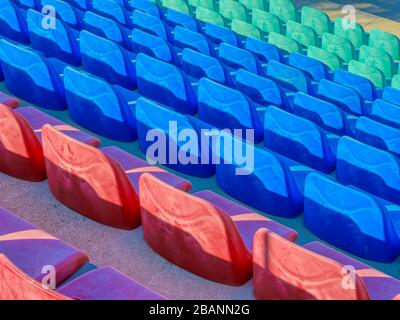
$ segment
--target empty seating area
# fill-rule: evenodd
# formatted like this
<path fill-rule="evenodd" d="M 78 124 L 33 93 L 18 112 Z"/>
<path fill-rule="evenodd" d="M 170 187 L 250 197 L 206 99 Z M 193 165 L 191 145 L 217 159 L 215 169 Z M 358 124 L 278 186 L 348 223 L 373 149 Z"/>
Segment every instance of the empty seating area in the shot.
<path fill-rule="evenodd" d="M 157 256 L 184 270 L 185 275 L 213 281 L 223 291 L 229 286 L 241 287 L 250 282 L 254 299 L 311 299 L 400 300 L 400 272 L 395 267 L 400 258 L 400 41 L 395 35 L 375 29 L 368 33 L 357 23 L 350 29 L 340 17 L 332 22 L 326 13 L 306 6 L 298 8 L 289 0 L 250 1 L 242 0 L 199 1 L 193 0 L 40 0 L 34 1 L 0 0 L 0 173 L 30 183 L 44 182 L 57 203 L 105 228 L 114 228 L 118 232 L 142 232 L 141 241 L 152 250 L 145 263 Z M 87 254 L 0 207 L 0 299 L 161 300 L 170 298 L 149 288 L 153 285 L 124 274 L 112 266 L 94 266 Z M 213 150 L 202 141 L 214 132 L 234 150 Z M 44 288 L 42 266 L 55 266 L 56 277 L 55 288 Z M 237 161 L 238 147 L 253 158 L 244 164 Z M 228 135 L 239 130 L 253 132 L 253 137 Z M 343 288 L 343 278 L 351 276 L 355 287 Z M 188 148 L 187 132 L 192 132 L 195 148 Z M 154 152 L 154 142 L 169 152 Z M 55 9 L 55 18 L 41 9 L 45 6 L 49 10 Z"/>

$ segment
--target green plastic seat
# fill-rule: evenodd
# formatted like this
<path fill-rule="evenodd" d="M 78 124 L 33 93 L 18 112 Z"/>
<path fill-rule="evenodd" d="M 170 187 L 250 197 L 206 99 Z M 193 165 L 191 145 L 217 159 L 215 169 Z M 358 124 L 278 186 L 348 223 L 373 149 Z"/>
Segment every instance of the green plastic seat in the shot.
<path fill-rule="evenodd" d="M 392 78 L 394 71 L 394 65 L 393 60 L 390 55 L 382 50 L 364 45 L 360 48 L 359 57 L 359 61 L 363 63 L 377 68 L 382 71 L 386 78 Z"/>
<path fill-rule="evenodd" d="M 300 45 L 293 39 L 280 34 L 274 32 L 270 32 L 268 36 L 268 42 L 289 53 L 296 52 L 300 52 Z"/>
<path fill-rule="evenodd" d="M 260 30 L 255 26 L 251 24 L 244 22 L 243 21 L 234 19 L 233 21 L 232 19 L 231 30 L 244 37 L 246 37 L 253 38 L 261 40 L 262 36 Z"/>
<path fill-rule="evenodd" d="M 286 23 L 290 20 L 296 21 L 296 14 L 297 10 L 294 4 L 289 0 L 270 0 L 269 5 L 269 12 L 270 12 L 275 15 L 279 18 L 284 22 Z"/>
<path fill-rule="evenodd" d="M 360 48 L 364 43 L 365 36 L 365 32 L 363 28 L 360 24 L 356 23 L 355 24 L 354 29 L 350 29 L 346 28 L 343 27 L 343 19 L 339 17 L 335 19 L 334 30 L 334 34 L 338 36 L 340 36 L 350 41 L 354 47 L 355 48 Z"/>
<path fill-rule="evenodd" d="M 393 34 L 376 29 L 372 29 L 369 35 L 369 46 L 375 48 L 380 49 L 386 52 L 395 60 L 400 60 L 400 47 L 399 38 Z"/>
<path fill-rule="evenodd" d="M 295 40 L 300 44 L 306 47 L 308 47 L 311 45 L 316 46 L 317 38 L 316 34 L 313 29 L 309 27 L 293 21 L 288 21 L 287 23 L 286 36 Z"/>
<path fill-rule="evenodd" d="M 272 32 L 281 33 L 282 33 L 281 21 L 278 17 L 271 13 L 263 11 L 258 9 L 254 9 L 252 12 L 252 24 L 262 31 L 266 33 Z"/>
<path fill-rule="evenodd" d="M 231 20 L 235 19 L 237 20 L 241 20 L 245 22 L 247 22 L 247 15 L 246 10 L 244 6 L 238 2 L 234 0 L 220 0 L 219 5 L 219 11 L 220 15 L 227 19 Z"/>
<path fill-rule="evenodd" d="M 328 15 L 324 12 L 307 6 L 303 6 L 301 12 L 301 24 L 310 27 L 315 31 L 317 35 L 321 36 L 326 32 L 330 32 L 330 19 Z"/>
<path fill-rule="evenodd" d="M 400 90 L 400 74 L 398 74 L 394 76 L 392 80 L 391 86 L 396 89 Z"/>
<path fill-rule="evenodd" d="M 266 10 L 267 8 L 265 4 L 266 4 L 266 1 L 264 0 L 240 0 L 238 1 L 242 4 L 250 11 L 254 9 Z"/>
<path fill-rule="evenodd" d="M 336 35 L 328 33 L 324 33 L 322 36 L 322 41 L 321 48 L 327 51 L 334 53 L 346 63 L 353 59 L 353 50 L 354 52 L 353 46 L 350 41 L 346 39 Z"/>
<path fill-rule="evenodd" d="M 384 76 L 382 72 L 376 68 L 372 66 L 365 64 L 355 60 L 351 60 L 349 63 L 348 67 L 348 71 L 350 72 L 366 78 L 372 82 L 375 86 L 379 88 L 383 88 L 385 85 L 386 81 Z"/>
<path fill-rule="evenodd" d="M 188 0 L 188 4 L 193 7 L 196 7 L 194 8 L 200 7 L 214 11 L 215 10 L 214 1 L 212 0 Z"/>
<path fill-rule="evenodd" d="M 221 26 L 225 26 L 223 17 L 218 13 L 214 11 L 202 7 L 198 7 L 197 6 L 195 15 L 198 20 L 202 21 L 202 22 L 215 24 Z"/>
<path fill-rule="evenodd" d="M 162 0 L 161 4 L 162 4 L 163 7 L 177 11 L 188 15 L 190 14 L 190 11 L 188 6 L 186 2 L 182 0 Z"/>
<path fill-rule="evenodd" d="M 307 51 L 307 55 L 308 57 L 313 58 L 327 65 L 330 70 L 334 71 L 340 68 L 341 68 L 341 63 L 340 59 L 337 55 L 333 53 L 317 47 L 315 46 L 310 46 Z"/>

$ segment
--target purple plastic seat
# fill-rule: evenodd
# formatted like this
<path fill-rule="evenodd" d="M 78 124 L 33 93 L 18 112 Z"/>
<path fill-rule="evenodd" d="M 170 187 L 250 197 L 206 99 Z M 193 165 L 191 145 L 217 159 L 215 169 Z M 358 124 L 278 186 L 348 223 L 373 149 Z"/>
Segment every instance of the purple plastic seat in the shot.
<path fill-rule="evenodd" d="M 249 209 L 227 199 L 209 190 L 194 193 L 194 195 L 208 201 L 214 205 L 217 209 L 221 210 L 231 217 L 237 228 L 248 251 L 252 253 L 254 234 L 261 228 L 266 228 L 273 232 L 290 241 L 296 241 L 298 234 L 295 230 L 280 224 L 260 214 L 253 212 Z"/>
<path fill-rule="evenodd" d="M 166 299 L 150 289 L 143 286 L 115 269 L 111 267 L 103 267 L 84 274 L 59 288 L 57 292 L 76 300 L 163 300 Z"/>
<path fill-rule="evenodd" d="M 89 261 L 85 253 L 75 248 L 39 229 L 35 226 L 17 217 L 4 209 L 0 208 L 0 252 L 9 258 L 8 259 L 29 276 L 39 282 L 41 282 L 46 273 L 42 273 L 42 267 L 49 265 L 55 267 L 56 277 L 56 283 L 59 284 L 76 272 L 82 265 Z"/>

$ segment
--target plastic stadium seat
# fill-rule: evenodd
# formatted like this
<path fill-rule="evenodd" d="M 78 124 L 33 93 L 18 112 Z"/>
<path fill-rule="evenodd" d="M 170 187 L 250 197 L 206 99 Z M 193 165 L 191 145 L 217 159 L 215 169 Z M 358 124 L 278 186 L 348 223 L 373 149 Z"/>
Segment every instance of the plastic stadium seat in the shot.
<path fill-rule="evenodd" d="M 254 154 L 248 150 L 247 155 L 247 162 L 241 159 L 234 159 L 241 151 L 236 149 L 240 146 L 240 143 L 232 142 L 233 138 L 222 134 L 221 137 L 222 141 L 230 147 L 233 143 L 236 147 L 233 154 L 224 154 L 223 150 L 219 152 L 220 162 L 216 167 L 218 185 L 228 194 L 238 200 L 263 212 L 287 218 L 294 218 L 303 212 L 303 200 L 302 187 L 306 176 L 313 170 L 296 162 L 281 157 L 265 149 L 254 148 Z M 249 149 L 250 145 L 243 145 L 242 149 Z"/>
<path fill-rule="evenodd" d="M 278 47 L 275 46 L 264 41 L 255 39 L 253 38 L 248 38 L 245 40 L 244 47 L 245 49 L 255 54 L 258 59 L 263 63 L 267 63 L 271 60 L 282 61 L 282 56 L 281 52 Z"/>
<path fill-rule="evenodd" d="M 15 108 L 19 106 L 20 104 L 19 100 L 0 91 L 0 104 L 6 105 L 7 106 L 11 108 Z"/>
<path fill-rule="evenodd" d="M 76 8 L 72 5 L 64 1 L 58 0 L 41 0 L 41 6 L 44 6 L 49 5 L 54 7 L 57 14 L 58 19 L 59 18 L 65 23 L 77 30 L 81 30 L 83 26 L 83 22 L 82 17 L 77 8 Z"/>
<path fill-rule="evenodd" d="M 341 62 L 339 58 L 336 54 L 314 46 L 309 46 L 307 52 L 307 56 L 311 58 L 315 59 L 325 64 L 330 70 L 334 71 L 340 68 L 341 68 Z"/>
<path fill-rule="evenodd" d="M 91 10 L 94 12 L 109 18 L 113 19 L 120 24 L 129 28 L 133 27 L 132 20 L 129 16 L 128 12 L 116 1 L 112 0 L 92 0 L 91 5 L 92 6 Z"/>
<path fill-rule="evenodd" d="M 151 175 L 146 174 L 140 178 L 140 196 L 144 238 L 151 248 L 168 260 L 189 271 L 207 279 L 230 285 L 241 285 L 251 278 L 252 272 L 251 253 L 253 236 L 256 230 L 263 225 L 293 241 L 297 238 L 297 234 L 292 230 L 276 223 L 261 215 L 252 212 L 209 191 L 204 191 L 191 195 L 167 185 Z M 176 203 L 182 203 L 182 207 L 176 206 Z"/>
<path fill-rule="evenodd" d="M 58 60 L 53 58 L 47 59 L 40 54 L 26 47 L 18 45 L 3 39 L 0 42 L 0 59 L 7 87 L 11 92 L 20 98 L 45 108 L 57 110 L 65 110 L 66 108 L 64 89 L 61 77 L 65 64 Z"/>
<path fill-rule="evenodd" d="M 373 104 L 370 113 L 370 117 L 380 122 L 396 128 L 400 129 L 400 121 L 398 120 L 400 116 L 400 105 L 396 105 L 392 103 L 380 99 L 376 99 Z"/>
<path fill-rule="evenodd" d="M 214 1 L 212 0 L 188 0 L 188 4 L 191 6 L 196 8 L 199 7 L 205 8 L 213 11 L 215 10 Z"/>
<path fill-rule="evenodd" d="M 390 103 L 400 106 L 400 89 L 397 89 L 393 87 L 385 87 L 382 94 L 382 99 Z"/>
<path fill-rule="evenodd" d="M 262 39 L 262 35 L 259 29 L 255 26 L 249 23 L 240 20 L 234 19 L 231 24 L 231 29 L 238 34 L 244 37 L 247 37 L 257 39 Z"/>
<path fill-rule="evenodd" d="M 174 30 L 174 42 L 175 46 L 183 49 L 188 48 L 195 50 L 206 55 L 211 55 L 212 52 L 209 43 L 204 35 L 194 31 L 184 28 L 178 25 Z"/>
<path fill-rule="evenodd" d="M 327 300 L 384 300 L 399 299 L 400 283 L 397 279 L 391 277 L 373 268 L 339 252 L 319 242 L 308 243 L 301 247 L 284 239 L 278 235 L 272 233 L 265 229 L 261 229 L 255 234 L 253 254 L 253 282 L 256 299 L 283 299 L 308 300 L 312 299 Z M 345 278 L 350 276 L 345 266 L 353 266 L 355 273 L 353 278 Z M 353 288 L 343 286 L 344 279 L 349 284 L 354 286 Z"/>
<path fill-rule="evenodd" d="M 261 112 L 253 102 L 251 101 L 241 92 L 205 78 L 199 80 L 198 97 L 199 118 L 203 121 L 219 128 L 224 129 L 226 128 L 231 130 L 238 129 L 246 130 L 247 129 L 254 129 L 254 141 L 257 143 L 262 140 L 263 132 L 263 127 L 262 120 L 257 111 Z"/>
<path fill-rule="evenodd" d="M 386 151 L 381 150 L 348 137 L 342 137 L 339 141 L 337 153 L 337 167 L 336 176 L 338 181 L 344 184 L 350 184 L 394 203 L 400 203 L 399 196 L 400 187 L 399 178 L 399 161 L 397 157 Z"/>
<path fill-rule="evenodd" d="M 381 89 L 385 86 L 386 82 L 386 80 L 384 74 L 377 68 L 373 66 L 365 64 L 355 60 L 351 60 L 349 63 L 348 67 L 348 71 L 359 76 L 367 79 L 375 86 Z"/>
<path fill-rule="evenodd" d="M 23 107 L 15 109 L 14 111 L 3 105 L 0 105 L 0 152 L 1 156 L 0 161 L 0 171 L 17 178 L 33 181 L 41 181 L 47 178 L 44 165 L 43 153 L 41 143 L 41 130 L 44 124 L 49 124 L 55 126 L 66 134 L 82 142 L 96 147 L 100 144 L 99 140 L 52 117 L 32 107 Z"/>
<path fill-rule="evenodd" d="M 350 41 L 354 47 L 355 48 L 360 48 L 364 43 L 365 36 L 365 32 L 363 28 L 359 23 L 355 23 L 353 28 L 344 27 L 342 23 L 348 23 L 341 18 L 341 17 L 337 17 L 334 23 L 334 34 L 338 36 L 342 37 Z"/>
<path fill-rule="evenodd" d="M 84 10 L 88 10 L 91 9 L 91 1 L 89 0 L 63 0 L 66 1 L 68 3 L 69 3 L 80 9 Z"/>
<path fill-rule="evenodd" d="M 235 19 L 240 20 L 246 22 L 247 20 L 247 16 L 245 7 L 240 3 L 238 1 L 232 0 L 220 0 L 219 3 L 219 14 L 223 17 L 229 20 L 233 20 Z"/>
<path fill-rule="evenodd" d="M 369 34 L 369 46 L 382 50 L 386 52 L 391 56 L 393 60 L 400 60 L 400 42 L 398 37 L 393 34 L 379 30 L 380 29 L 372 29 Z"/>
<path fill-rule="evenodd" d="M 187 181 L 159 168 L 150 165 L 146 162 L 116 147 L 107 147 L 100 150 L 84 144 L 65 135 L 52 126 L 46 125 L 43 129 L 42 137 L 44 154 L 49 186 L 52 193 L 62 203 L 85 216 L 98 222 L 112 227 L 129 230 L 138 227 L 140 223 L 138 188 L 138 179 L 144 172 L 148 172 L 161 178 L 162 180 L 186 191 L 191 188 L 191 184 Z"/>
<path fill-rule="evenodd" d="M 181 59 L 182 57 L 182 70 L 188 75 L 192 77 L 200 79 L 200 78 L 205 77 L 218 82 L 223 83 L 227 82 L 229 78 L 221 62 L 217 59 L 200 53 L 191 49 L 187 48 L 182 51 Z"/>
<path fill-rule="evenodd" d="M 269 12 L 270 12 L 280 18 L 285 23 L 290 20 L 296 21 L 296 16 L 297 16 L 296 12 L 297 10 L 294 4 L 289 0 L 270 0 L 269 3 Z"/>
<path fill-rule="evenodd" d="M 330 19 L 328 15 L 324 12 L 307 6 L 303 6 L 301 10 L 301 24 L 305 26 L 311 27 L 316 33 L 317 35 L 321 36 L 326 32 L 330 33 Z"/>
<path fill-rule="evenodd" d="M 153 16 L 139 10 L 135 10 L 132 14 L 133 27 L 138 28 L 144 31 L 155 35 L 161 38 L 166 41 L 172 41 L 171 35 L 163 22 L 160 18 Z"/>
<path fill-rule="evenodd" d="M 353 47 L 350 41 L 346 40 L 346 39 L 336 35 L 328 33 L 324 33 L 322 36 L 322 40 L 321 49 L 334 53 L 346 63 L 350 63 L 348 62 L 353 59 Z"/>
<path fill-rule="evenodd" d="M 28 9 L 32 8 L 36 9 L 40 8 L 40 0 L 10 0 L 12 1 L 19 7 L 24 9 Z"/>
<path fill-rule="evenodd" d="M 272 32 L 278 33 L 282 33 L 282 28 L 280 19 L 272 13 L 264 11 L 257 9 L 253 9 L 252 12 L 252 24 L 257 27 L 257 28 L 263 32 L 267 33 Z"/>
<path fill-rule="evenodd" d="M 198 31 L 198 26 L 196 21 L 192 16 L 173 10 L 167 10 L 164 17 L 164 20 L 166 24 L 173 28 L 177 26 L 180 26 L 193 31 L 197 32 Z"/>
<path fill-rule="evenodd" d="M 74 121 L 83 127 L 96 133 L 111 139 L 122 141 L 132 141 L 136 139 L 136 122 L 134 116 L 134 104 L 139 96 L 133 92 L 127 91 L 130 96 L 123 96 L 124 89 L 117 86 L 112 86 L 103 80 L 69 67 L 64 70 L 64 80 L 69 114 Z"/>
<path fill-rule="evenodd" d="M 55 268 L 56 275 L 55 282 L 58 285 L 67 279 L 88 261 L 88 257 L 81 251 L 73 247 L 51 235 L 39 229 L 35 226 L 25 221 L 5 210 L 0 208 L 0 250 L 1 254 L 6 255 L 9 260 L 31 278 L 39 282 L 47 275 L 41 271 L 43 266 L 50 265 Z M 0 290 L 1 295 L 4 290 Z"/>
<path fill-rule="evenodd" d="M 197 101 L 194 90 L 188 77 L 179 69 L 173 65 L 140 53 L 137 55 L 136 62 L 136 66 L 137 82 L 139 93 L 144 96 L 171 107 L 179 112 L 189 114 L 193 114 L 197 113 Z"/>
<path fill-rule="evenodd" d="M 286 27 L 286 36 L 295 40 L 300 44 L 305 47 L 309 47 L 310 45 L 315 46 L 316 46 L 317 42 L 317 37 L 315 32 L 312 28 L 294 21 L 288 21 Z"/>
<path fill-rule="evenodd" d="M 130 0 L 129 2 L 129 6 L 132 10 L 133 11 L 137 9 L 146 13 L 152 15 L 156 17 L 160 17 L 161 15 L 160 10 L 156 3 L 146 0 Z"/>
<path fill-rule="evenodd" d="M 0 35 L 8 38 L 18 42 L 27 44 L 30 43 L 29 33 L 27 24 L 23 15 L 22 10 L 18 8 L 15 4 L 8 0 L 0 0 Z"/>
<path fill-rule="evenodd" d="M 381 149 L 386 150 L 392 153 L 398 157 L 400 156 L 400 130 L 365 117 L 360 117 L 356 123 L 355 132 L 355 138 L 358 140 Z"/>
<path fill-rule="evenodd" d="M 300 70 L 284 64 L 276 61 L 271 61 L 268 65 L 267 72 L 267 76 L 279 81 L 285 86 L 286 86 L 291 90 L 296 91 L 300 91 L 311 95 L 314 91 L 311 81 L 305 73 Z"/>
<path fill-rule="evenodd" d="M 195 16 L 197 20 L 207 23 L 216 24 L 216 25 L 224 27 L 225 25 L 223 17 L 217 12 L 201 7 L 197 7 L 195 11 Z"/>
<path fill-rule="evenodd" d="M 265 1 L 261 0 L 239 0 L 240 3 L 246 7 L 246 9 L 251 10 L 253 9 L 266 10 L 267 8 Z"/>
<path fill-rule="evenodd" d="M 335 82 L 328 80 L 324 79 L 319 82 L 318 91 L 317 93 L 319 97 L 321 97 L 326 100 L 341 106 L 344 111 L 351 113 L 355 115 L 363 115 L 367 114 L 367 110 L 364 101 L 357 91 L 349 87 L 344 86 Z"/>
<path fill-rule="evenodd" d="M 392 78 L 394 71 L 394 65 L 393 60 L 390 55 L 385 52 L 381 49 L 377 49 L 372 47 L 369 47 L 364 45 L 360 48 L 359 57 L 359 62 L 363 63 L 370 66 L 374 67 L 380 70 L 388 79 Z"/>
<path fill-rule="evenodd" d="M 278 108 L 272 106 L 267 108 L 265 113 L 264 128 L 264 144 L 267 148 L 306 165 L 315 169 L 326 173 L 330 173 L 334 171 L 336 166 L 336 160 L 334 146 L 334 141 L 331 145 L 330 139 L 335 140 L 339 138 L 331 138 L 317 125 L 311 121 L 292 114 Z"/>
<path fill-rule="evenodd" d="M 150 162 L 163 164 L 173 169 L 193 176 L 202 177 L 209 177 L 215 174 L 215 166 L 212 161 L 212 144 L 203 129 L 211 131 L 214 128 L 204 123 L 196 118 L 183 115 L 172 110 L 165 106 L 162 106 L 148 99 L 141 98 L 137 101 L 136 108 L 136 114 L 138 129 L 138 134 L 139 146 Z M 208 139 L 205 144 L 201 144 L 204 137 Z M 188 145 L 189 141 L 196 145 Z"/>
<path fill-rule="evenodd" d="M 82 58 L 82 65 L 85 71 L 86 71 L 103 78 L 111 84 L 117 84 L 129 89 L 136 89 L 136 76 L 134 62 L 136 56 L 130 52 L 122 48 L 116 43 L 110 40 L 101 37 L 86 31 L 82 31 L 80 34 L 80 47 Z"/>
<path fill-rule="evenodd" d="M 312 232 L 325 241 L 351 253 L 366 259 L 383 262 L 391 262 L 400 255 L 400 244 L 399 231 L 396 225 L 400 208 L 378 199 L 351 186 L 343 186 L 327 177 L 315 174 L 307 176 L 304 194 L 305 199 L 304 206 L 304 225 Z"/>
<path fill-rule="evenodd" d="M 294 95 L 293 104 L 293 113 L 314 122 L 323 128 L 339 135 L 351 135 L 351 126 L 345 114 L 337 105 L 300 92 L 298 92 Z"/>
<path fill-rule="evenodd" d="M 327 66 L 323 63 L 318 60 L 314 59 L 302 54 L 296 52 L 290 53 L 288 64 L 296 68 L 301 70 L 311 77 L 310 78 L 316 81 L 319 81 L 323 79 L 329 78 L 329 72 Z"/>
<path fill-rule="evenodd" d="M 160 2 L 162 6 L 163 7 L 169 9 L 176 10 L 174 11 L 180 12 L 185 14 L 189 14 L 190 12 L 189 8 L 185 0 L 161 0 Z"/>
<path fill-rule="evenodd" d="M 368 77 L 366 77 L 359 75 L 349 66 L 350 71 L 342 70 L 344 69 L 339 69 L 335 72 L 334 77 L 334 81 L 342 85 L 350 87 L 357 91 L 365 100 L 369 100 L 371 101 L 375 100 L 377 96 L 376 91 L 374 84 L 370 81 Z"/>
<path fill-rule="evenodd" d="M 288 53 L 296 52 L 300 52 L 300 45 L 293 39 L 280 34 L 274 32 L 270 32 L 268 36 L 268 42 L 287 52 Z"/>
<path fill-rule="evenodd" d="M 251 98 L 255 102 L 262 105 L 267 105 L 272 104 L 283 108 L 284 109 L 291 110 L 291 108 L 287 97 L 284 91 L 279 84 L 272 80 L 249 72 L 245 70 L 241 69 L 237 73 L 235 79 L 237 89 L 245 94 Z"/>
<path fill-rule="evenodd" d="M 400 74 L 395 75 L 392 79 L 391 86 L 395 89 L 400 90 Z"/>
<path fill-rule="evenodd" d="M 231 68 L 236 69 L 242 68 L 250 72 L 257 74 L 261 72 L 261 67 L 259 62 L 256 58 L 254 54 L 244 49 L 239 48 L 225 43 L 221 43 L 219 47 L 219 57 L 220 61 L 226 65 Z"/>
<path fill-rule="evenodd" d="M 220 25 L 212 23 L 206 23 L 204 27 L 203 33 L 207 36 L 209 40 L 218 45 L 219 44 L 223 42 L 234 46 L 238 46 L 239 43 L 238 38 L 235 33 L 231 30 Z"/>

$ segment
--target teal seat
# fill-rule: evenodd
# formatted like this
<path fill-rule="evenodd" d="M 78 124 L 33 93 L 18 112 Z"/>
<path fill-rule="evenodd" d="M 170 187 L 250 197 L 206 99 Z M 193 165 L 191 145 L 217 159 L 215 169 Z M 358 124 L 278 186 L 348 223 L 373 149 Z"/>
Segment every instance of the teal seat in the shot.
<path fill-rule="evenodd" d="M 307 51 L 307 56 L 311 58 L 315 59 L 327 65 L 330 70 L 334 71 L 340 68 L 341 68 L 341 63 L 340 59 L 336 54 L 314 46 L 310 46 Z"/>
<path fill-rule="evenodd" d="M 311 27 L 316 33 L 317 35 L 321 36 L 326 32 L 330 32 L 330 19 L 328 15 L 324 12 L 307 6 L 303 6 L 301 12 L 301 24 L 305 26 Z"/>
<path fill-rule="evenodd" d="M 274 32 L 270 32 L 268 38 L 268 42 L 289 53 L 296 52 L 300 52 L 300 46 L 295 40 L 280 34 Z"/>
<path fill-rule="evenodd" d="M 297 13 L 296 15 L 297 10 L 294 4 L 289 0 L 270 0 L 269 3 L 269 12 L 270 12 L 275 15 L 284 22 L 286 23 L 290 20 L 296 21 L 297 19 L 296 20 Z"/>
<path fill-rule="evenodd" d="M 353 46 L 351 42 L 346 39 L 339 36 L 328 33 L 324 33 L 322 36 L 322 41 L 321 48 L 327 51 L 334 53 L 346 63 L 353 59 Z"/>
<path fill-rule="evenodd" d="M 252 12 L 252 24 L 254 25 L 263 32 L 267 33 L 271 32 L 282 33 L 282 28 L 280 19 L 275 15 L 269 12 L 266 12 L 258 9 L 254 9 Z"/>
<path fill-rule="evenodd" d="M 214 11 L 215 10 L 214 1 L 212 0 L 188 0 L 188 5 L 196 8 L 199 7 L 201 7 L 210 10 Z"/>
<path fill-rule="evenodd" d="M 398 74 L 394 76 L 392 80 L 391 86 L 396 89 L 400 90 L 400 74 Z"/>
<path fill-rule="evenodd" d="M 197 7 L 195 13 L 195 15 L 196 19 L 206 23 L 210 23 L 218 25 L 224 27 L 225 25 L 223 17 L 218 13 L 214 11 L 201 7 Z"/>
<path fill-rule="evenodd" d="M 334 26 L 334 34 L 338 36 L 340 36 L 350 41 L 354 47 L 355 48 L 360 48 L 365 42 L 365 32 L 363 28 L 359 23 L 355 23 L 354 28 L 345 28 L 343 25 L 343 20 L 341 17 L 337 17 L 335 21 Z"/>
<path fill-rule="evenodd" d="M 359 57 L 359 61 L 365 64 L 378 68 L 384 74 L 386 78 L 391 79 L 394 73 L 394 64 L 393 60 L 390 55 L 382 50 L 364 45 L 360 48 Z"/>
<path fill-rule="evenodd" d="M 382 72 L 378 69 L 372 66 L 368 65 L 365 64 L 355 60 L 351 60 L 349 63 L 348 67 L 348 71 L 355 74 L 366 78 L 372 82 L 375 86 L 379 88 L 383 88 L 385 85 L 386 81 L 384 76 Z"/>
<path fill-rule="evenodd" d="M 253 38 L 261 40 L 262 36 L 260 30 L 255 26 L 246 22 L 239 20 L 234 19 L 232 22 L 231 27 L 232 31 L 233 31 L 242 36 L 245 37 Z"/>
<path fill-rule="evenodd" d="M 187 4 L 184 0 L 162 0 L 161 3 L 164 8 L 171 9 L 188 15 L 191 13 Z"/>
<path fill-rule="evenodd" d="M 235 20 L 233 19 L 240 20 L 246 22 L 247 22 L 247 14 L 246 10 L 244 6 L 238 2 L 234 0 L 220 0 L 219 5 L 219 12 L 221 16 L 229 20 Z"/>
<path fill-rule="evenodd" d="M 286 36 L 295 40 L 300 44 L 304 46 L 304 47 L 308 47 L 312 45 L 315 46 L 317 45 L 317 36 L 315 32 L 312 28 L 293 21 L 288 21 L 287 23 Z"/>
<path fill-rule="evenodd" d="M 239 2 L 243 5 L 250 11 L 254 9 L 266 10 L 267 9 L 266 2 L 268 1 L 262 0 L 239 0 Z"/>
<path fill-rule="evenodd" d="M 400 60 L 400 47 L 399 38 L 393 34 L 376 29 L 372 29 L 369 35 L 369 46 L 382 50 L 389 54 L 394 60 Z"/>

